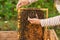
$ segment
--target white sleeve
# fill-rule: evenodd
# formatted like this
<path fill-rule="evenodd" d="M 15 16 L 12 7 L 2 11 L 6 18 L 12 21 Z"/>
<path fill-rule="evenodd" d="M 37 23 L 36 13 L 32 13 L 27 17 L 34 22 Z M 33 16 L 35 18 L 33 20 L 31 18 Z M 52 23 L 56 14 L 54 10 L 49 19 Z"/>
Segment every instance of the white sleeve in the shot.
<path fill-rule="evenodd" d="M 39 0 L 29 0 L 29 3 L 32 3 L 37 1 Z"/>
<path fill-rule="evenodd" d="M 59 25 L 60 23 L 60 16 L 55 16 L 57 17 L 54 17 L 46 19 L 41 19 L 40 22 L 42 26 L 42 27 L 47 26 L 52 26 Z"/>

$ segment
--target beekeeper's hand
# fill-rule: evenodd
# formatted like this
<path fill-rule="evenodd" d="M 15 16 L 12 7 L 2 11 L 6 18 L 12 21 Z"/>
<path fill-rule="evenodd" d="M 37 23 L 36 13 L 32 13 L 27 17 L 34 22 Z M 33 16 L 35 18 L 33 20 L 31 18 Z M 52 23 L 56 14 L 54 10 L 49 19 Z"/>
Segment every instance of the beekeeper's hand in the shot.
<path fill-rule="evenodd" d="M 16 7 L 17 9 L 22 6 L 29 4 L 29 1 L 27 0 L 19 0 Z"/>
<path fill-rule="evenodd" d="M 29 5 L 34 2 L 39 1 L 37 0 L 19 0 L 16 7 L 17 9 L 22 6 L 27 5 Z"/>
<path fill-rule="evenodd" d="M 32 24 L 40 24 L 40 19 L 32 18 L 34 19 L 29 18 L 28 21 Z"/>

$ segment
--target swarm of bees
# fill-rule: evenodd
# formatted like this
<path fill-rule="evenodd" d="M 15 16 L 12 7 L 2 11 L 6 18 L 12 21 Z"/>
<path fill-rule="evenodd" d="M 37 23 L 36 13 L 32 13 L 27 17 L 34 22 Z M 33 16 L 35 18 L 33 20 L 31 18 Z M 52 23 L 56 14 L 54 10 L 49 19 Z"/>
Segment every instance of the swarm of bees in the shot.
<path fill-rule="evenodd" d="M 40 10 L 34 9 L 36 10 L 30 9 L 25 10 L 27 9 L 23 9 L 23 11 L 21 11 L 20 16 L 21 16 L 20 21 L 20 28 L 21 26 L 20 30 L 21 34 L 20 37 L 21 35 L 20 40 L 43 40 L 43 35 L 44 29 L 41 25 L 41 24 L 36 25 L 38 24 L 30 24 L 28 20 L 28 17 L 32 18 L 36 18 L 40 19 L 44 18 L 44 12 Z"/>

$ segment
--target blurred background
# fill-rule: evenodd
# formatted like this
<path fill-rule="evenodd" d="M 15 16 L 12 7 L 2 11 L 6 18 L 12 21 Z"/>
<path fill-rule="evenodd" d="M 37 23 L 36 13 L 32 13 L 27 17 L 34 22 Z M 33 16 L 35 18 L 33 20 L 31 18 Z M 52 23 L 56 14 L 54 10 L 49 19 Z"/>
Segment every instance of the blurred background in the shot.
<path fill-rule="evenodd" d="M 16 5 L 18 1 L 19 0 L 0 0 L 0 31 L 13 31 L 11 30 L 17 31 L 18 30 L 17 25 L 17 14 L 18 14 L 16 9 Z M 59 15 L 60 15 L 60 12 L 59 14 L 54 5 L 54 0 L 38 0 L 37 2 L 30 4 L 32 5 L 22 6 L 22 8 L 48 8 L 49 12 L 48 18 L 49 17 L 53 17 Z M 48 28 L 50 29 L 54 29 L 56 32 L 59 38 L 60 38 L 60 26 L 59 25 L 54 27 Z"/>
<path fill-rule="evenodd" d="M 8 31 L 9 30 L 17 30 L 17 16 L 16 5 L 18 0 L 0 0 L 0 30 Z"/>

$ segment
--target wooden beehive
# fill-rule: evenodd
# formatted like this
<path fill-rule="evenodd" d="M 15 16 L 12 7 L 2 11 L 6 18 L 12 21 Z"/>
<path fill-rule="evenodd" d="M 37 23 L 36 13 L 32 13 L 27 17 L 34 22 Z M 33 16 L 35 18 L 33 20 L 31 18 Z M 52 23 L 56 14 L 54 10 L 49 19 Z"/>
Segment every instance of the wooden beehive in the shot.
<path fill-rule="evenodd" d="M 44 17 L 44 13 L 45 12 L 41 11 L 46 9 L 42 9 L 30 8 L 26 8 L 28 9 L 24 8 L 22 10 L 22 8 L 18 10 L 18 23 L 19 33 L 18 31 L 19 35 L 19 40 L 46 40 L 42 37 L 44 36 L 43 32 L 44 34 L 44 29 L 39 23 L 38 25 L 34 24 L 30 24 L 28 20 L 28 17 L 33 18 L 43 19 Z M 48 13 L 47 16 L 45 17 L 48 17 Z M 47 31 L 47 26 L 46 29 Z M 47 37 L 46 34 L 45 36 Z M 37 16 L 36 17 L 36 15 L 37 15 Z"/>
<path fill-rule="evenodd" d="M 59 40 L 59 38 L 57 36 L 55 31 L 53 30 L 55 29 L 49 29 L 47 35 L 48 39 L 47 37 L 47 40 Z"/>

